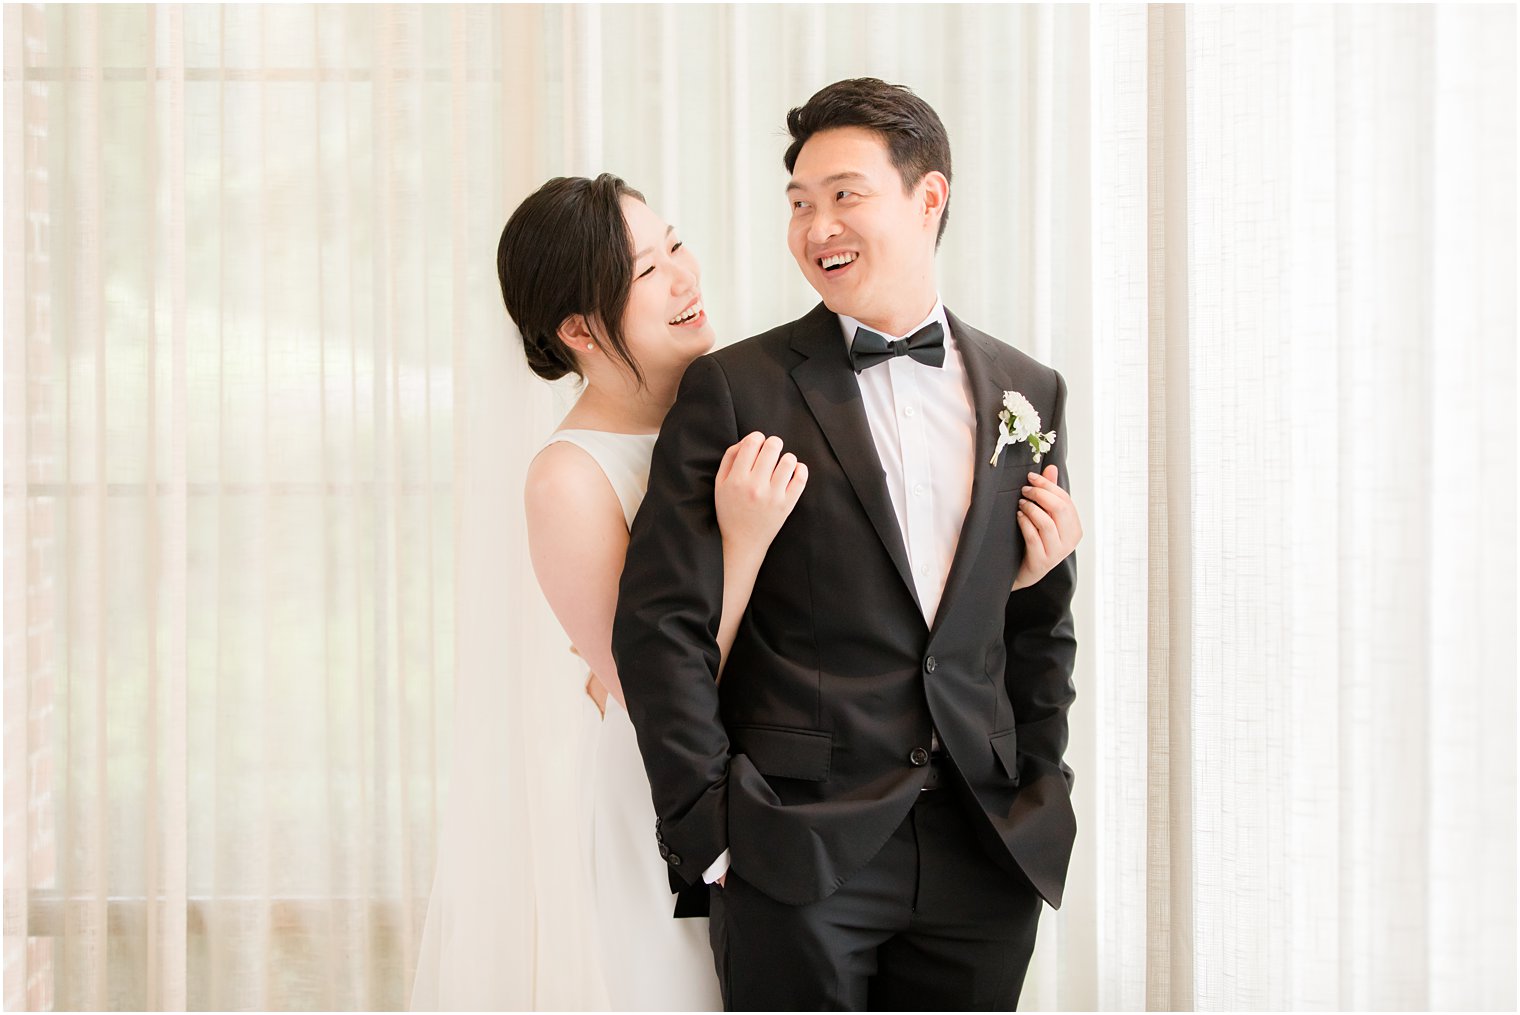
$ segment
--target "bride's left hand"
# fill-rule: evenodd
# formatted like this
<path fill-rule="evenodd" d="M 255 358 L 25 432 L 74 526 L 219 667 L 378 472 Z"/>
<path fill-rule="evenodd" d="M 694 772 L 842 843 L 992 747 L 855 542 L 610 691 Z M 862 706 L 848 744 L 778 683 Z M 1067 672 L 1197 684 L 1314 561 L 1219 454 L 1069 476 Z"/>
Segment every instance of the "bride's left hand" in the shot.
<path fill-rule="evenodd" d="M 1073 501 L 1069 493 L 1057 484 L 1058 470 L 1055 465 L 1047 465 L 1042 474 L 1029 473 L 1029 484 L 1022 488 L 1023 496 L 1018 505 L 1017 522 L 1025 540 L 1025 556 L 1012 587 L 1014 591 L 1034 585 L 1073 552 L 1082 537 L 1081 524 Z"/>
<path fill-rule="evenodd" d="M 753 432 L 729 448 L 721 462 L 715 480 L 715 508 L 723 543 L 758 563 L 797 503 L 807 483 L 808 468 L 789 452 L 783 454 L 782 438 Z"/>

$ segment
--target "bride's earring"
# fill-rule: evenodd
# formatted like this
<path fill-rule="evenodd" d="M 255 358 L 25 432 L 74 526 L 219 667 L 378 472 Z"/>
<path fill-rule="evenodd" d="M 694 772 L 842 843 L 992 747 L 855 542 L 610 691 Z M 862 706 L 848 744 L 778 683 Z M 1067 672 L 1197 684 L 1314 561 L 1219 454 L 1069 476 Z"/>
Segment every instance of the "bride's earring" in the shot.
<path fill-rule="evenodd" d="M 586 347 L 588 351 L 589 350 L 593 350 L 594 348 L 594 344 L 588 343 Z"/>

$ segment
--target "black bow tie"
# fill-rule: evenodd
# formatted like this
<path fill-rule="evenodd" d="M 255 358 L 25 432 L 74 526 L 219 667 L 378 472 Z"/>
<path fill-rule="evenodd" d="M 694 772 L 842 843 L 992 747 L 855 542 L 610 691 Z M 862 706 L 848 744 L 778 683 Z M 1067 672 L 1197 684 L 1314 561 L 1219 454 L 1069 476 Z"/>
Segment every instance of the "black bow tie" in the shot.
<path fill-rule="evenodd" d="M 851 365 L 857 374 L 869 367 L 896 357 L 906 355 L 923 364 L 937 368 L 943 366 L 945 355 L 942 326 L 937 320 L 926 325 L 905 339 L 889 342 L 885 336 L 863 327 L 857 329 L 850 351 Z"/>

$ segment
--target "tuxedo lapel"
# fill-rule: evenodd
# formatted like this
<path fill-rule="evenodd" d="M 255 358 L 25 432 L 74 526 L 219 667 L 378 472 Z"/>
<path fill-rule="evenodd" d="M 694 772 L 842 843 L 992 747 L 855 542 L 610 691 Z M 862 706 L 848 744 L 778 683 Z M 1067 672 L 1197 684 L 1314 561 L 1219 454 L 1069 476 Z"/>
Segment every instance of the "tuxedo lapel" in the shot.
<path fill-rule="evenodd" d="M 950 614 L 980 553 L 991 518 L 991 511 L 996 498 L 997 469 L 990 464 L 999 433 L 998 412 L 1002 409 L 1002 392 L 1013 385 L 1000 369 L 995 354 L 995 340 L 961 322 L 947 310 L 946 317 L 966 371 L 971 393 L 976 427 L 975 455 L 971 501 L 959 535 L 955 553 L 934 623 L 935 632 Z M 1010 516 L 1006 521 L 1010 527 L 1016 523 Z"/>
<path fill-rule="evenodd" d="M 794 350 L 806 357 L 790 373 L 915 603 L 919 602 L 905 545 L 887 489 L 884 472 L 869 427 L 859 386 L 852 368 L 837 316 L 821 303 L 797 323 L 791 343 Z"/>

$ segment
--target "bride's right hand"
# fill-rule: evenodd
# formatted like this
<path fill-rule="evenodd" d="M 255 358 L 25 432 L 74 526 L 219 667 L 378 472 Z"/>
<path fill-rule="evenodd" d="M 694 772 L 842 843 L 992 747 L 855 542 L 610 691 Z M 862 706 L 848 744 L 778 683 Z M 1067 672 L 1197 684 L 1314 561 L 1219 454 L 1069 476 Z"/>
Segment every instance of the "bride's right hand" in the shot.
<path fill-rule="evenodd" d="M 782 454 L 783 443 L 779 437 L 753 432 L 729 448 L 721 462 L 715 481 L 716 512 L 724 544 L 744 551 L 764 553 L 796 504 L 807 482 L 808 469 L 790 453 Z"/>

